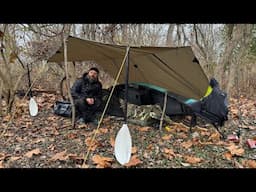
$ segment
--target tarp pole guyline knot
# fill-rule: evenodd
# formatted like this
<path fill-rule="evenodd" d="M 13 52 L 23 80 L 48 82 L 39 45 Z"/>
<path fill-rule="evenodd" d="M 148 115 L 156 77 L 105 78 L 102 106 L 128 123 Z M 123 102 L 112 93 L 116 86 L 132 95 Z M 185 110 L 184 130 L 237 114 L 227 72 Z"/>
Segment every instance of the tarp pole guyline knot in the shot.
<path fill-rule="evenodd" d="M 102 121 L 108 106 L 111 98 L 113 94 L 115 88 L 117 84 L 117 82 L 119 78 L 124 65 L 129 52 L 130 46 L 128 46 L 126 50 L 126 52 L 121 65 L 117 75 L 115 79 L 114 84 L 110 93 L 107 101 L 101 116 L 99 122 L 92 138 L 86 154 L 84 157 L 84 159 L 83 163 L 82 168 L 85 168 L 85 164 L 89 155 L 92 144 L 95 139 L 97 133 Z"/>

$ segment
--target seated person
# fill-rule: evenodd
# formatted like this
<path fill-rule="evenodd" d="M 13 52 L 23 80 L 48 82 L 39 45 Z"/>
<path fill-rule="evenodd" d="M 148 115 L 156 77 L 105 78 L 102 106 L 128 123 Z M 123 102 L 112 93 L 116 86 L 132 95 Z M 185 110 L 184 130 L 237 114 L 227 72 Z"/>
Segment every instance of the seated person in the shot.
<path fill-rule="evenodd" d="M 91 67 L 89 71 L 83 74 L 82 78 L 79 78 L 73 85 L 71 89 L 71 94 L 73 98 L 76 110 L 76 116 L 82 118 L 85 123 L 94 121 L 96 116 L 96 114 L 99 110 L 102 102 L 102 85 L 98 78 L 99 74 L 99 70 L 95 67 Z"/>

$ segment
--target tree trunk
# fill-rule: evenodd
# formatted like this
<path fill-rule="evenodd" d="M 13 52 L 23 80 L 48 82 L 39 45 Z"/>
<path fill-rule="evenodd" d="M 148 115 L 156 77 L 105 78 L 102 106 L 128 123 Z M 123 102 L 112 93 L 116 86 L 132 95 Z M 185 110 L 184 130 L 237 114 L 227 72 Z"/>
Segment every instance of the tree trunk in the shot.
<path fill-rule="evenodd" d="M 180 47 L 181 45 L 181 37 L 180 28 L 180 24 L 177 24 L 176 26 L 177 28 L 177 32 L 176 30 L 177 36 L 177 46 Z"/>
<path fill-rule="evenodd" d="M 175 25 L 176 24 L 169 24 L 168 31 L 167 32 L 166 45 L 171 47 L 174 46 L 173 33 Z"/>
<path fill-rule="evenodd" d="M 2 109 L 2 96 L 3 84 L 1 80 L 0 81 L 0 115 L 1 117 L 3 112 Z"/>
<path fill-rule="evenodd" d="M 225 43 L 226 46 L 225 46 L 223 55 L 220 61 L 216 67 L 214 73 L 215 77 L 219 82 L 221 86 L 225 87 L 225 84 L 227 83 L 224 83 L 225 73 L 227 71 L 227 67 L 231 65 L 230 64 L 232 52 L 235 46 L 235 42 L 233 41 L 232 40 L 234 25 L 235 24 L 228 24 L 226 25 L 227 29 L 227 37 Z M 232 74 L 234 73 L 232 70 Z"/>
<path fill-rule="evenodd" d="M 96 24 L 91 24 L 90 27 L 90 40 L 94 40 L 95 42 L 96 38 Z"/>
<path fill-rule="evenodd" d="M 230 93 L 234 85 L 238 87 L 240 85 L 237 83 L 241 82 L 240 73 L 240 68 L 242 68 L 241 64 L 248 52 L 250 43 L 252 38 L 252 29 L 253 29 L 252 25 L 246 24 L 238 24 L 235 29 L 233 31 L 235 32 L 231 34 L 232 36 L 233 41 L 235 42 L 235 47 L 238 43 L 240 47 L 239 46 L 238 53 L 233 54 L 233 55 L 229 69 L 229 76 L 227 84 L 227 92 Z M 235 84 L 235 79 L 237 79 L 236 83 Z"/>
<path fill-rule="evenodd" d="M 138 44 L 141 46 L 143 43 L 143 37 L 142 32 L 143 28 L 143 24 L 139 24 L 137 25 L 138 29 Z"/>
<path fill-rule="evenodd" d="M 123 44 L 127 44 L 128 42 L 128 24 L 122 24 L 122 42 Z"/>

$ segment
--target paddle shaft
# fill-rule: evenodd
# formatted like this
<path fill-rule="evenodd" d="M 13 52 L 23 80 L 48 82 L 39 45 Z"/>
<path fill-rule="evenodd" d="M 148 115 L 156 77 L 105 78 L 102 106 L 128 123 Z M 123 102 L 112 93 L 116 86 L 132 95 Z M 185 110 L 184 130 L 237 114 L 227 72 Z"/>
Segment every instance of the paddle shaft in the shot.
<path fill-rule="evenodd" d="M 126 60 L 126 66 L 125 70 L 126 68 L 125 83 L 125 96 L 124 101 L 125 99 L 124 114 L 125 115 L 124 118 L 125 124 L 127 124 L 127 117 L 128 119 L 127 115 L 127 111 L 128 99 L 128 90 L 129 74 L 129 48 L 128 46 L 126 52 L 127 50 L 128 54 Z"/>
<path fill-rule="evenodd" d="M 30 88 L 31 86 L 31 81 L 30 74 L 30 70 L 27 62 L 27 68 L 28 82 L 28 87 Z M 33 96 L 32 93 L 31 88 L 30 90 L 29 88 L 29 93 L 28 94 L 30 98 Z"/>

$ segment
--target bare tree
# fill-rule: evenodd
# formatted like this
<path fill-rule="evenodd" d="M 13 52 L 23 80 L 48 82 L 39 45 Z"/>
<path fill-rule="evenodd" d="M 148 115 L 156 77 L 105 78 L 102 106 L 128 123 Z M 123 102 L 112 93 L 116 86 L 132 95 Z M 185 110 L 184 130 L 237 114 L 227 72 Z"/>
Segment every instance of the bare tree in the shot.
<path fill-rule="evenodd" d="M 242 58 L 244 58 L 248 52 L 250 41 L 251 43 L 252 35 L 252 25 L 246 24 L 226 24 L 225 29 L 226 29 L 224 39 L 225 37 L 225 45 L 222 57 L 215 70 L 215 74 L 221 83 L 223 87 L 225 87 L 228 93 L 231 93 L 231 90 L 234 85 L 235 81 L 235 78 L 238 78 L 239 68 L 240 63 L 243 63 Z"/>
<path fill-rule="evenodd" d="M 17 67 L 17 57 L 19 53 L 18 52 L 19 50 L 17 49 L 16 42 L 12 35 L 14 34 L 9 30 L 14 26 L 9 26 L 8 24 L 4 24 L 2 32 L 0 29 L 0 45 L 1 59 L 3 64 L 0 65 L 0 78 L 2 82 L 2 88 L 1 93 L 4 97 L 8 106 L 7 108 L 7 112 L 10 113 L 13 105 L 15 93 L 20 82 L 20 80 L 24 74 L 24 73 L 23 69 L 18 65 Z M 15 74 L 19 71 L 21 71 L 21 73 Z"/>
<path fill-rule="evenodd" d="M 168 46 L 174 46 L 173 34 L 174 30 L 175 24 L 169 24 L 167 33 L 166 44 Z"/>

